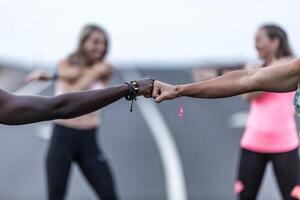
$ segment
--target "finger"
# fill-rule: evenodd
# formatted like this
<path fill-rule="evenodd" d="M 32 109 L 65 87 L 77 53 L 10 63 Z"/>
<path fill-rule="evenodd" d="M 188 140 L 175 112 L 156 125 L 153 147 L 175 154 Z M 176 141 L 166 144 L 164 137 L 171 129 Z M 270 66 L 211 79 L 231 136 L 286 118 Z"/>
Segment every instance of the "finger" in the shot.
<path fill-rule="evenodd" d="M 158 87 L 154 86 L 152 92 L 152 97 L 154 97 L 158 96 L 158 93 L 157 88 Z"/>
<path fill-rule="evenodd" d="M 155 98 L 156 103 L 159 103 L 163 101 L 164 99 L 164 95 L 161 95 Z"/>
<path fill-rule="evenodd" d="M 152 93 L 152 97 L 155 98 L 157 98 L 160 94 L 160 92 L 156 91 Z"/>
<path fill-rule="evenodd" d="M 153 86 L 152 97 L 154 97 L 154 98 L 158 97 L 161 92 L 161 88 L 159 84 L 159 81 L 155 81 Z"/>
<path fill-rule="evenodd" d="M 147 98 L 151 97 L 151 93 L 152 94 L 150 90 L 147 90 L 145 94 L 143 95 L 146 99 Z"/>
<path fill-rule="evenodd" d="M 155 88 L 154 90 L 153 88 L 152 97 L 154 97 L 155 98 L 159 96 L 159 92 L 157 88 Z"/>

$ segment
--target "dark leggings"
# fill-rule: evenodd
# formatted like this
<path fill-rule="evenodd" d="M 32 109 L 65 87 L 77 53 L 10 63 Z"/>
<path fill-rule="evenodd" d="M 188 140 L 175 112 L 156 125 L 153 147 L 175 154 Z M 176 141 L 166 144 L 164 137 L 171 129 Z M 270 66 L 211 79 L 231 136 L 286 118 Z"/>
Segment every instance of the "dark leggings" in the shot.
<path fill-rule="evenodd" d="M 54 128 L 46 160 L 47 181 L 48 187 L 48 200 L 62 200 L 64 199 L 67 188 L 68 179 L 71 167 L 73 161 L 77 163 L 87 180 L 101 200 L 116 200 L 117 196 L 115 190 L 111 173 L 107 162 L 97 146 L 96 139 L 96 135 L 97 129 L 80 130 L 66 127 L 59 125 L 55 125 Z"/>
<path fill-rule="evenodd" d="M 291 193 L 295 187 L 299 185 L 299 180 L 300 176 L 299 172 L 300 168 L 299 162 L 298 149 L 289 152 L 281 153 L 272 153 L 268 154 L 260 153 L 253 152 L 248 150 L 242 149 L 241 154 L 239 169 L 238 181 L 244 186 L 242 191 L 239 194 L 239 200 L 255 200 L 260 186 L 262 181 L 266 166 L 269 161 L 272 163 L 273 167 L 281 194 L 283 200 L 295 200 L 298 198 L 292 198 Z"/>

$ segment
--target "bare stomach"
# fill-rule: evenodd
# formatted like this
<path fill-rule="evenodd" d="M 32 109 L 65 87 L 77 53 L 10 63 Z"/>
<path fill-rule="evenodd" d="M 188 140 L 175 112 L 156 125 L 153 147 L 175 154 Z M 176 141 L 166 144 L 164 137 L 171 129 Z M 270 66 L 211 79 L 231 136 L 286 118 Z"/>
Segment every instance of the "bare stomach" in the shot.
<path fill-rule="evenodd" d="M 96 128 L 100 126 L 100 120 L 99 113 L 97 112 L 93 112 L 95 113 L 92 113 L 75 118 L 69 119 L 63 119 L 53 121 L 57 124 L 58 124 L 69 127 L 79 129 L 87 129 Z"/>

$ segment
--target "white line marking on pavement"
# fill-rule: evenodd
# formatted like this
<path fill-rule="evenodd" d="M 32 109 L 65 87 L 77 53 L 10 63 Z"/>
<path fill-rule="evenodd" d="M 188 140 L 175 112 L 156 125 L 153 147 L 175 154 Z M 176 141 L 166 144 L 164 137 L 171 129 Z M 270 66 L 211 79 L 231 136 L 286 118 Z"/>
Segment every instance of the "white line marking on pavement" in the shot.
<path fill-rule="evenodd" d="M 167 198 L 169 200 L 186 200 L 187 198 L 185 179 L 180 157 L 174 140 L 170 131 L 166 123 L 154 102 L 143 98 L 139 98 L 137 102 L 137 106 L 141 112 L 144 119 L 150 129 L 154 139 L 157 145 L 161 158 L 164 170 L 165 180 L 166 178 Z M 141 78 L 138 72 L 136 71 L 131 71 L 121 72 L 126 81 L 139 79 Z"/>

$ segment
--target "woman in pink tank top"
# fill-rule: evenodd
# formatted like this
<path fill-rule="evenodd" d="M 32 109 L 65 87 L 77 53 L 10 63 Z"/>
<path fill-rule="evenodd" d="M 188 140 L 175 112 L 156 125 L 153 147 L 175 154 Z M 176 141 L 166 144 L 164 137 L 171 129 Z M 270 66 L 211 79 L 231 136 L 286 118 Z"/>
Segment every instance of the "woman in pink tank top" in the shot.
<path fill-rule="evenodd" d="M 300 171 L 298 151 L 299 142 L 295 119 L 293 103 L 294 92 L 284 93 L 258 92 L 243 95 L 244 99 L 250 102 L 250 111 L 248 121 L 241 142 L 241 151 L 238 176 L 235 186 L 235 191 L 241 200 L 256 199 L 257 194 L 266 168 L 267 163 L 271 162 L 273 166 L 275 176 L 279 186 L 283 200 L 299 199 L 299 179 Z M 283 29 L 275 25 L 265 25 L 260 28 L 256 35 L 256 48 L 260 58 L 264 64 L 255 67 L 263 67 L 280 63 L 284 64 L 291 61 L 292 53 L 289 47 L 287 35 Z"/>
<path fill-rule="evenodd" d="M 300 171 L 298 151 L 299 141 L 296 126 L 293 102 L 295 92 L 282 93 L 262 92 L 254 92 L 252 93 L 244 94 L 243 98 L 250 103 L 250 111 L 247 125 L 240 144 L 241 150 L 238 177 L 234 187 L 235 191 L 241 200 L 252 200 L 256 198 L 265 170 L 267 163 L 271 162 L 275 173 L 283 200 L 300 199 L 300 190 L 299 183 Z M 239 71 L 245 73 L 269 66 L 285 65 L 291 61 L 293 56 L 290 49 L 287 35 L 283 29 L 273 24 L 260 27 L 256 34 L 255 43 L 256 49 L 263 64 L 259 65 L 246 66 L 247 69 Z M 201 98 L 215 98 L 225 94 L 229 96 L 245 93 L 243 90 L 237 90 L 235 94 L 231 92 L 239 84 L 244 85 L 242 78 L 231 74 L 230 81 L 226 82 L 220 82 L 220 88 L 215 84 L 219 78 L 211 79 L 219 73 L 212 69 L 204 70 L 194 70 L 194 78 L 199 84 L 204 83 L 209 83 L 201 92 L 197 91 L 197 84 L 189 84 L 185 85 L 189 94 L 183 96 L 191 96 Z M 283 72 L 274 79 L 278 82 L 284 81 L 291 87 L 296 87 L 289 83 Z M 172 99 L 170 91 L 166 90 L 163 85 L 159 85 L 160 93 L 165 90 L 165 99 Z M 266 82 L 273 84 L 268 81 L 268 74 L 266 74 L 259 83 L 259 87 Z M 183 92 L 182 85 L 174 87 L 180 97 Z M 249 83 L 245 89 L 247 91 L 252 82 L 251 75 L 244 75 L 249 77 Z M 299 108 L 300 101 L 295 99 L 296 108 Z M 293 75 L 286 66 L 287 73 L 288 71 L 291 77 Z M 219 89 L 226 92 L 215 91 Z M 295 91 L 290 89 L 285 91 Z M 210 79 L 210 81 L 204 81 Z"/>
<path fill-rule="evenodd" d="M 300 187 L 296 187 L 299 183 L 300 171 L 298 151 L 299 141 L 296 127 L 293 102 L 295 92 L 283 93 L 261 92 L 243 94 L 243 98 L 250 103 L 250 110 L 247 125 L 240 143 L 241 153 L 238 176 L 235 186 L 235 191 L 241 200 L 255 200 L 268 162 L 272 163 L 276 177 L 283 199 L 300 199 Z M 247 70 L 256 70 L 260 68 L 272 65 L 285 64 L 290 62 L 292 58 L 292 53 L 289 46 L 287 35 L 283 29 L 273 24 L 260 27 L 256 34 L 255 43 L 256 49 L 263 64 L 246 66 Z M 205 80 L 210 79 L 217 75 L 216 71 L 208 70 L 203 72 L 203 69 L 194 71 L 194 80 L 202 82 Z"/>
<path fill-rule="evenodd" d="M 173 85 L 158 81 L 154 82 L 153 96 L 157 103 L 182 97 L 204 98 L 209 99 L 222 98 L 229 97 L 251 92 L 256 92 L 250 94 L 244 95 L 244 98 L 251 101 L 251 110 L 247 128 L 241 142 L 241 155 L 239 168 L 238 179 L 235 184 L 235 190 L 240 200 L 255 200 L 264 174 L 267 163 L 272 163 L 282 198 L 285 200 L 300 200 L 300 187 L 299 183 L 300 171 L 298 148 L 299 144 L 293 112 L 293 105 L 298 116 L 300 116 L 300 58 L 294 60 L 289 62 L 292 53 L 289 46 L 287 34 L 279 27 L 275 25 L 264 25 L 258 31 L 256 37 L 256 48 L 260 57 L 265 63 L 258 68 L 233 71 L 219 77 L 196 83 L 192 83 Z M 282 93 L 296 91 L 294 101 L 292 102 L 293 93 Z M 282 94 L 271 93 L 269 92 L 278 92 Z"/>
<path fill-rule="evenodd" d="M 241 153 L 238 176 L 235 186 L 235 191 L 241 200 L 255 199 L 259 190 L 260 185 L 268 162 L 273 164 L 274 170 L 283 199 L 300 199 L 300 187 L 295 187 L 299 184 L 300 168 L 299 164 L 298 151 L 299 142 L 294 115 L 293 99 L 296 92 L 283 93 L 261 92 L 243 94 L 243 98 L 250 103 L 250 109 L 248 121 L 240 145 L 241 149 Z M 292 58 L 292 53 L 289 46 L 287 35 L 283 29 L 275 25 L 266 25 L 259 28 L 256 35 L 255 42 L 256 49 L 263 64 L 246 66 L 246 71 L 253 70 L 272 65 L 278 65 L 289 63 Z M 196 82 L 202 82 L 217 76 L 218 73 L 214 70 L 209 69 L 205 71 L 201 70 L 195 70 L 193 75 Z M 229 84 L 234 88 L 234 83 Z"/>

